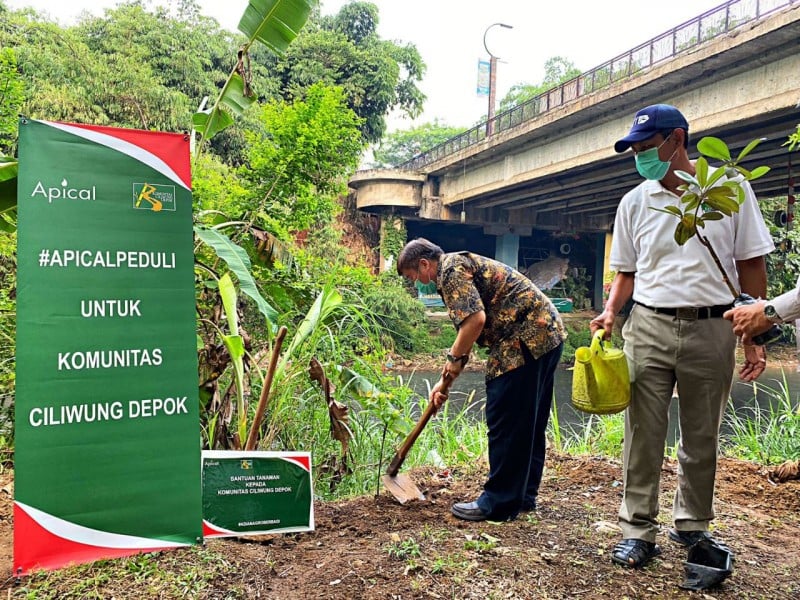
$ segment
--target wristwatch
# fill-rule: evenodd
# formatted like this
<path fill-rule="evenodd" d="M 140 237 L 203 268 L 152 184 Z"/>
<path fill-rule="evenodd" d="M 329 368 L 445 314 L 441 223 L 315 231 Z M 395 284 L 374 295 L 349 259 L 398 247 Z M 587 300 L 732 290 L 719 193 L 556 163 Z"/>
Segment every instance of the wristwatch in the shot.
<path fill-rule="evenodd" d="M 783 320 L 777 312 L 774 306 L 770 304 L 765 304 L 763 311 L 764 315 L 771 323 L 775 324 L 779 324 L 783 322 Z"/>
<path fill-rule="evenodd" d="M 455 356 L 448 352 L 446 356 L 447 361 L 453 363 L 460 362 L 462 367 L 466 365 L 469 359 L 469 353 L 459 356 Z"/>

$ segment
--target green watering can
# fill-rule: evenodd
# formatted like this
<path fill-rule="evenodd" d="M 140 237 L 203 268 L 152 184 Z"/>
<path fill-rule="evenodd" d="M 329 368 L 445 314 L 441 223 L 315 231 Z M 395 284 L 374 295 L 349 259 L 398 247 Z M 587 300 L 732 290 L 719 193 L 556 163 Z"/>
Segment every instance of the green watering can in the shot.
<path fill-rule="evenodd" d="M 590 346 L 576 348 L 572 387 L 572 405 L 582 411 L 595 414 L 612 414 L 623 410 L 630 404 L 630 379 L 627 360 L 623 351 L 612 347 L 610 341 L 603 341 L 604 330 L 600 329 L 594 335 Z"/>

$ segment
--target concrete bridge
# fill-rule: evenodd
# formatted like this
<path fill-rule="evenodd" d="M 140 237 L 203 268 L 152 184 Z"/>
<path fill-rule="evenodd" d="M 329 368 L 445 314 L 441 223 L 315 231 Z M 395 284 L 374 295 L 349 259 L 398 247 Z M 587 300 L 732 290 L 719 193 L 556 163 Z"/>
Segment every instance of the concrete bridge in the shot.
<path fill-rule="evenodd" d="M 724 139 L 735 153 L 756 137 L 765 138 L 744 166 L 770 165 L 771 173 L 753 183 L 759 197 L 786 196 L 789 184 L 790 155 L 782 144 L 800 121 L 800 0 L 735 0 L 726 3 L 522 105 L 496 115 L 492 124 L 483 124 L 420 155 L 399 168 L 359 171 L 349 181 L 359 210 L 404 217 L 411 235 L 452 236 L 452 245 L 483 252 L 524 269 L 526 244 L 540 251 L 542 245 L 563 249 L 564 240 L 580 238 L 594 259 L 585 265 L 594 272 L 602 268 L 606 234 L 611 229 L 619 199 L 640 181 L 630 154 L 616 155 L 612 144 L 629 130 L 634 113 L 642 106 L 662 102 L 678 106 L 690 122 L 690 154 L 695 153 L 693 142 L 708 134 Z M 484 236 L 496 236 L 493 252 L 490 241 L 475 249 L 476 232 Z M 593 277 L 594 305 L 598 304 L 599 277 Z M 796 153 L 794 173 L 800 172 L 800 153 Z"/>

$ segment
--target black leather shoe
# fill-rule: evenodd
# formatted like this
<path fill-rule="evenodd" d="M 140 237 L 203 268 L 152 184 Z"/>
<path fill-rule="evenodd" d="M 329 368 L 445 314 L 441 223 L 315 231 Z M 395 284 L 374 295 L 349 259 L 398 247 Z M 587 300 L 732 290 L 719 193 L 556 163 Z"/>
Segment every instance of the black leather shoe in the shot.
<path fill-rule="evenodd" d="M 470 521 L 482 521 L 487 519 L 487 515 L 485 515 L 476 502 L 467 502 L 457 503 L 452 506 L 451 509 L 452 514 L 458 518 Z"/>

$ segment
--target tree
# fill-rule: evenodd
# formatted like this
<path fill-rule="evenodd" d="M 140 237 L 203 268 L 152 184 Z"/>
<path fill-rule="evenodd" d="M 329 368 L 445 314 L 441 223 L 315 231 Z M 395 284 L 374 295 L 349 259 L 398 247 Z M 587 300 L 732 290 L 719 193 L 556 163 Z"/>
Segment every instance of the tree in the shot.
<path fill-rule="evenodd" d="M 261 197 L 259 212 L 265 213 L 278 220 L 289 230 L 302 230 L 329 222 L 336 208 L 338 195 L 345 190 L 344 177 L 355 168 L 363 148 L 360 130 L 361 120 L 347 107 L 343 90 L 318 83 L 308 88 L 304 99 L 290 103 L 278 101 L 263 105 L 259 115 L 265 134 L 248 132 L 248 166 L 243 171 Z"/>
<path fill-rule="evenodd" d="M 500 102 L 500 110 L 503 111 L 523 103 L 555 87 L 580 75 L 581 71 L 569 60 L 559 55 L 548 59 L 545 63 L 545 78 L 539 85 L 527 84 L 515 84 Z"/>
<path fill-rule="evenodd" d="M 276 66 L 276 73 L 280 80 L 282 93 L 286 100 L 302 98 L 309 87 L 318 82 L 339 86 L 344 90 L 347 104 L 362 120 L 361 131 L 366 142 L 378 142 L 386 130 L 386 115 L 395 108 L 413 118 L 420 114 L 425 97 L 417 86 L 425 72 L 425 66 L 415 46 L 382 40 L 377 36 L 378 10 L 374 4 L 366 2 L 354 2 L 344 6 L 336 16 L 320 18 L 319 23 L 302 32 Z"/>
<path fill-rule="evenodd" d="M 432 123 L 427 123 L 410 129 L 393 132 L 383 138 L 380 145 L 374 152 L 375 167 L 390 167 L 399 165 L 420 153 L 426 151 L 443 142 L 462 133 L 466 129 L 457 127 L 447 126 L 437 119 Z"/>
<path fill-rule="evenodd" d="M 236 46 L 231 34 L 221 31 L 215 20 L 201 17 L 191 11 L 191 2 L 183 2 L 182 17 L 173 17 L 163 7 L 148 12 L 140 2 L 127 2 L 107 11 L 103 17 L 88 16 L 77 26 L 64 28 L 45 20 L 30 10 L 6 12 L 0 30 L 0 47 L 16 47 L 20 74 L 27 88 L 21 111 L 30 117 L 169 131 L 189 130 L 191 126 L 190 115 L 204 95 L 211 95 L 225 78 L 225 62 L 229 68 Z"/>
<path fill-rule="evenodd" d="M 176 16 L 171 15 L 163 6 L 148 12 L 139 2 L 128 2 L 106 11 L 105 16 L 85 19 L 76 29 L 94 57 L 101 58 L 99 73 L 104 83 L 93 94 L 97 103 L 104 107 L 111 123 L 173 131 L 190 130 L 190 114 L 204 96 L 212 95 L 224 81 L 233 59 L 235 44 L 230 34 L 221 30 L 215 20 L 200 16 L 193 2 L 183 1 Z"/>
<path fill-rule="evenodd" d="M 0 53 L 0 156 L 6 153 L 10 154 L 17 134 L 18 120 L 18 114 L 22 106 L 24 85 L 17 71 L 17 65 L 16 54 L 12 48 L 1 48 Z"/>

